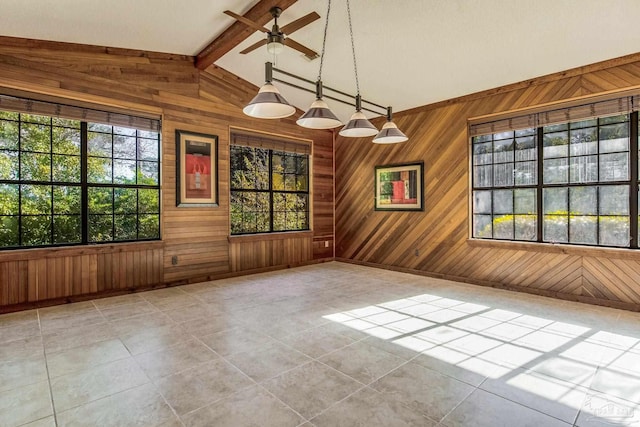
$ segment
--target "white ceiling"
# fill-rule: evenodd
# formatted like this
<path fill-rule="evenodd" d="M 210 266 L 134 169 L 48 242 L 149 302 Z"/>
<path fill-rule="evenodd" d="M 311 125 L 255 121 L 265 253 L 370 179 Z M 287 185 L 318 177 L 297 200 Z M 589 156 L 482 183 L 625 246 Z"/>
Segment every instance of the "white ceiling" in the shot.
<path fill-rule="evenodd" d="M 391 105 L 398 111 L 640 51 L 640 0 L 351 0 L 351 8 L 362 97 L 383 105 Z M 252 0 L 3 0 L 0 15 L 0 35 L 195 55 L 234 21 L 222 13 L 226 8 L 242 14 L 256 3 Z M 355 86 L 345 0 L 333 0 L 323 74 L 324 84 L 354 94 Z M 263 47 L 245 56 L 237 53 L 264 35 L 257 33 L 215 63 L 258 86 L 264 81 L 264 62 L 272 59 Z M 318 0 L 301 0 L 283 12 L 279 24 L 283 25 L 315 10 L 322 18 L 294 33 L 291 37 L 320 53 L 327 2 Z M 277 59 L 278 67 L 315 81 L 320 60 L 308 61 L 296 51 L 286 49 Z M 313 95 L 279 84 L 281 91 L 289 101 L 304 110 L 312 100 Z M 340 117 L 346 120 L 351 112 L 349 107 L 328 101 Z"/>

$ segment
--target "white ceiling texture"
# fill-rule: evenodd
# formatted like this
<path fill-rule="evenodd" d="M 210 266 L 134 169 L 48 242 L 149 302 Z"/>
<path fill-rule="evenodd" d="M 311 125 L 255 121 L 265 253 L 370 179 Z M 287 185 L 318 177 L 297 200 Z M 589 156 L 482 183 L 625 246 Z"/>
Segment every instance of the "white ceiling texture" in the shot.
<path fill-rule="evenodd" d="M 640 51 L 640 0 L 350 0 L 361 93 L 364 98 L 383 105 L 392 105 L 395 112 Z M 195 55 L 235 21 L 222 13 L 226 8 L 242 15 L 257 2 L 248 0 L 2 0 L 0 16 L 0 35 Z M 323 75 L 324 84 L 350 93 L 356 93 L 345 0 L 332 0 Z M 275 60 L 263 47 L 244 56 L 238 52 L 265 36 L 257 32 L 217 61 L 217 65 L 259 86 L 264 82 L 264 62 Z M 300 0 L 283 12 L 279 22 L 281 26 L 315 10 L 321 18 L 292 34 L 293 39 L 320 53 L 327 0 Z M 319 60 L 309 61 L 296 51 L 286 48 L 276 59 L 277 67 L 312 80 L 318 76 Z M 281 93 L 292 103 L 305 111 L 314 96 L 280 84 Z M 347 121 L 352 108 L 328 101 L 340 118 Z"/>

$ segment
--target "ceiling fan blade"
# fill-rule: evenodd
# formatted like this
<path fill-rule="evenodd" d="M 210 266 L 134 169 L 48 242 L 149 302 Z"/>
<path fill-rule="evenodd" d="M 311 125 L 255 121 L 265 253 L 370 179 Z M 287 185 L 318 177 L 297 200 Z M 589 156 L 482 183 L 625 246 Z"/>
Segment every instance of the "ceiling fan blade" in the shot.
<path fill-rule="evenodd" d="M 288 35 L 307 25 L 316 20 L 320 18 L 320 17 L 316 12 L 312 12 L 300 18 L 285 25 L 280 29 L 284 34 Z"/>
<path fill-rule="evenodd" d="M 290 38 L 286 38 L 284 41 L 285 45 L 286 45 L 302 53 L 310 59 L 314 59 L 318 57 L 318 53 L 295 41 Z"/>
<path fill-rule="evenodd" d="M 246 48 L 239 53 L 241 54 L 246 54 L 258 48 L 267 44 L 267 39 L 263 39 L 259 41 Z"/>
<path fill-rule="evenodd" d="M 269 33 L 269 30 L 265 28 L 251 20 L 241 15 L 239 15 L 231 11 L 225 9 L 224 13 L 228 15 L 250 27 L 254 29 L 262 32 Z"/>

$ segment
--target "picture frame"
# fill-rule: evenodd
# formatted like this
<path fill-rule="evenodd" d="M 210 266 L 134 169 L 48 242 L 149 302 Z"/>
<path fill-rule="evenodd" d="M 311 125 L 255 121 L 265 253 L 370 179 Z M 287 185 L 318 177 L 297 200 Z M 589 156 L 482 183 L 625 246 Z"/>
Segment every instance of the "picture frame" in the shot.
<path fill-rule="evenodd" d="M 375 202 L 374 209 L 377 211 L 424 211 L 424 161 L 410 163 L 382 165 L 375 166 Z"/>
<path fill-rule="evenodd" d="M 176 130 L 176 207 L 219 207 L 218 192 L 218 136 L 181 130 Z"/>

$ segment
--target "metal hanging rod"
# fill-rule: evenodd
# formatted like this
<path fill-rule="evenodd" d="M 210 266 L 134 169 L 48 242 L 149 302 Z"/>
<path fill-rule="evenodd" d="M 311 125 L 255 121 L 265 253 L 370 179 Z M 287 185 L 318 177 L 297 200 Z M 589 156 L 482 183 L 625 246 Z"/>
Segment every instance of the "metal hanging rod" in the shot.
<path fill-rule="evenodd" d="M 284 70 L 279 69 L 272 66 L 272 63 L 268 62 L 266 64 L 266 81 L 272 80 L 306 92 L 316 94 L 315 87 L 316 82 L 299 76 Z M 298 84 L 292 83 L 282 79 L 272 77 L 272 72 L 276 72 L 286 76 L 291 77 L 300 81 L 313 85 L 314 89 L 309 89 Z M 361 98 L 362 102 L 374 107 L 380 108 L 384 111 L 382 112 L 363 107 L 361 109 L 372 113 L 387 116 L 389 108 Z M 355 100 L 356 96 L 330 87 L 323 85 L 323 89 L 328 90 Z M 324 97 L 346 105 L 356 107 L 355 102 L 351 102 L 325 94 Z"/>

